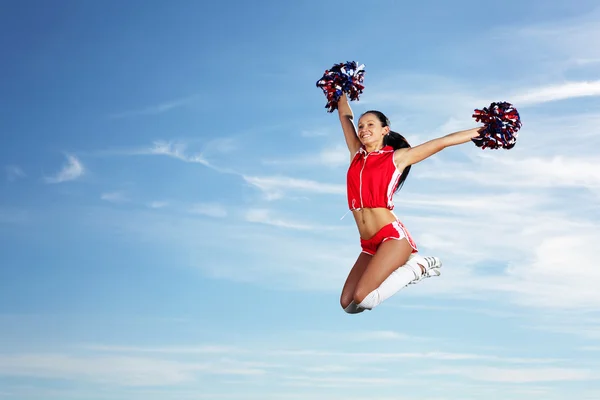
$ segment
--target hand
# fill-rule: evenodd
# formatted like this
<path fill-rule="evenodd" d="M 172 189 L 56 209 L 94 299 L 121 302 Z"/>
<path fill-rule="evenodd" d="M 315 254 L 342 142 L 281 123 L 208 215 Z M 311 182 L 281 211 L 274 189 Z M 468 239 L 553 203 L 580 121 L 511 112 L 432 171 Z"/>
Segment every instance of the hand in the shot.
<path fill-rule="evenodd" d="M 471 139 L 477 138 L 477 137 L 481 136 L 486 128 L 485 126 L 480 126 L 482 127 L 473 128 L 470 130 L 469 130 L 471 133 L 472 134 Z"/>

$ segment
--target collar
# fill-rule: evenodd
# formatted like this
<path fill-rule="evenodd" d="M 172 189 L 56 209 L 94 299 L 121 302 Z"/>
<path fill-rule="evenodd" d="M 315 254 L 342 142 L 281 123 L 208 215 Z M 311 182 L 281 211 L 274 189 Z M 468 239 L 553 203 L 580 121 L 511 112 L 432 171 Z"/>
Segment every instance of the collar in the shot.
<path fill-rule="evenodd" d="M 380 154 L 385 152 L 389 152 L 394 150 L 392 146 L 388 145 L 384 146 L 382 149 L 373 151 L 371 152 L 367 152 L 364 145 L 363 145 L 359 148 L 358 152 L 364 155 L 371 154 Z"/>

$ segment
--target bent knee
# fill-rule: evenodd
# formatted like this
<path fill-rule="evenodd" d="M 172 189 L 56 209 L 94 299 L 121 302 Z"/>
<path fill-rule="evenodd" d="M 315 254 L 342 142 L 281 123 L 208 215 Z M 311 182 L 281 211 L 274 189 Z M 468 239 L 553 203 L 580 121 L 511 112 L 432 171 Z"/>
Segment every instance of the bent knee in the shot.
<path fill-rule="evenodd" d="M 353 299 L 351 292 L 350 294 L 342 294 L 342 296 L 340 298 L 340 304 L 343 309 L 345 309 L 352 303 Z"/>
<path fill-rule="evenodd" d="M 365 298 L 369 295 L 372 290 L 368 288 L 362 287 L 357 287 L 354 293 L 353 297 L 353 301 L 357 304 L 358 304 L 362 303 Z"/>

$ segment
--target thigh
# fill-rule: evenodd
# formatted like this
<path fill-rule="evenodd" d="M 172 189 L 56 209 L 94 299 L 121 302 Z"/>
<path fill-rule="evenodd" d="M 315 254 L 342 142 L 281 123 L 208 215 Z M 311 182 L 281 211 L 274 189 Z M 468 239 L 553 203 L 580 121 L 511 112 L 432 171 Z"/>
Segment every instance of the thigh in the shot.
<path fill-rule="evenodd" d="M 347 278 L 343 288 L 340 301 L 342 308 L 345 308 L 352 302 L 357 285 L 360 280 L 373 256 L 365 253 L 361 253 L 358 257 Z"/>
<path fill-rule="evenodd" d="M 366 269 L 360 278 L 355 289 L 355 294 L 362 298 L 366 297 L 369 293 L 378 288 L 389 275 L 394 271 L 405 264 L 408 260 L 413 250 L 406 237 L 399 240 L 388 240 L 382 243 L 378 248 L 376 253 L 371 259 Z"/>

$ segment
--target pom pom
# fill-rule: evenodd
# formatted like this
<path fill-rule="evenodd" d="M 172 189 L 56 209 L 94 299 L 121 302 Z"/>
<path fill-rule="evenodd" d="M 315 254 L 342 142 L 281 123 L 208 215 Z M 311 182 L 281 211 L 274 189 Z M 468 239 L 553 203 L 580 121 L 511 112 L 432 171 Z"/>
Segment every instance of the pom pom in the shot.
<path fill-rule="evenodd" d="M 362 85 L 364 78 L 364 65 L 359 65 L 354 61 L 336 64 L 330 69 L 326 70 L 322 78 L 317 81 L 316 86 L 322 89 L 327 99 L 326 107 L 330 113 L 337 109 L 337 104 L 343 93 L 348 93 L 350 101 L 357 100 L 365 87 Z"/>
<path fill-rule="evenodd" d="M 493 102 L 490 106 L 475 110 L 473 116 L 477 122 L 482 122 L 485 126 L 482 130 L 479 137 L 472 139 L 477 147 L 495 149 L 501 148 L 510 149 L 514 147 L 518 136 L 517 132 L 521 127 L 521 123 L 519 114 L 512 104 L 505 102 Z"/>

